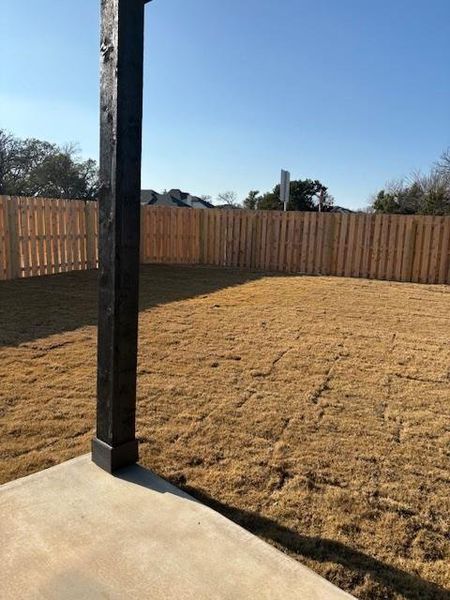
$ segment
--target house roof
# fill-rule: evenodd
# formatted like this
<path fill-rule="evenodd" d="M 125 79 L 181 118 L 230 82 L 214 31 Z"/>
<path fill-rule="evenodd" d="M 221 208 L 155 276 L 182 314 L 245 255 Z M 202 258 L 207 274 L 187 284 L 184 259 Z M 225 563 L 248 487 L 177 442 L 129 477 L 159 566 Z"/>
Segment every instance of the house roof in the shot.
<path fill-rule="evenodd" d="M 192 196 L 191 199 L 193 208 L 194 207 L 207 208 L 212 209 L 210 208 L 215 208 L 214 205 L 209 202 L 198 197 Z M 195 205 L 199 205 L 200 206 L 195 206 Z"/>
<path fill-rule="evenodd" d="M 145 205 L 160 206 L 172 207 L 181 208 L 191 208 L 188 204 L 179 199 L 168 194 L 160 194 L 152 190 L 141 190 L 141 203 Z"/>
<path fill-rule="evenodd" d="M 172 189 L 165 193 L 161 194 L 153 190 L 141 190 L 141 203 L 146 205 L 175 207 L 182 208 L 215 208 L 212 204 L 200 198 L 178 189 Z"/>
<path fill-rule="evenodd" d="M 216 208 L 226 210 L 232 209 L 233 210 L 240 210 L 241 208 L 241 207 L 236 205 L 230 204 L 221 204 L 223 205 L 218 205 L 214 207 Z"/>
<path fill-rule="evenodd" d="M 334 206 L 328 211 L 332 213 L 350 214 L 355 212 L 350 209 L 344 207 L 338 206 Z"/>
<path fill-rule="evenodd" d="M 172 189 L 166 194 L 169 196 L 185 203 L 194 208 L 215 208 L 212 204 L 205 200 L 199 197 L 191 195 L 190 193 L 184 192 L 178 189 Z"/>

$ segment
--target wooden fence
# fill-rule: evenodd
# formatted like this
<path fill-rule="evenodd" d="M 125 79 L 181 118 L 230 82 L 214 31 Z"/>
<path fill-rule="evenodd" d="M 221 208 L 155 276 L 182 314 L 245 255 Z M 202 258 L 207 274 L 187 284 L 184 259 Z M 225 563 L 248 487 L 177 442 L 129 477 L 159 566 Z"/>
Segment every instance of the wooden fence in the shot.
<path fill-rule="evenodd" d="M 97 202 L 59 200 L 36 198 L 20 198 L 0 196 L 0 279 L 10 279 L 60 273 L 70 271 L 97 268 L 97 239 L 98 235 Z"/>
<path fill-rule="evenodd" d="M 189 209 L 143 207 L 141 222 L 141 263 L 211 265 L 277 272 L 318 274 L 428 283 L 450 283 L 450 217 L 312 213 L 261 211 Z M 92 202 L 0 197 L 0 279 L 35 276 L 97 267 L 97 204 Z"/>
<path fill-rule="evenodd" d="M 160 208 L 145 208 L 142 221 L 141 262 L 147 263 L 216 265 L 226 267 L 239 267 L 263 271 L 278 271 L 292 273 L 319 274 L 428 283 L 450 283 L 450 217 L 314 213 L 226 210 L 199 210 Z"/>

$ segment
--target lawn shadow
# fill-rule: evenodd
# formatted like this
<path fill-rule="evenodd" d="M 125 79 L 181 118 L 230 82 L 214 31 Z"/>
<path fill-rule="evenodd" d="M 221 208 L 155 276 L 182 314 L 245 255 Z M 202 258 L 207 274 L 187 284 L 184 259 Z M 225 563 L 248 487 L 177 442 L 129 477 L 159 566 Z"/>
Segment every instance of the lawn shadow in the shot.
<path fill-rule="evenodd" d="M 272 541 L 276 546 L 296 556 L 301 563 L 303 557 L 320 562 L 330 562 L 342 565 L 356 576 L 354 579 L 362 582 L 367 574 L 393 594 L 400 594 L 409 600 L 450 600 L 450 592 L 435 584 L 384 562 L 338 541 L 312 536 L 302 535 L 262 515 L 225 504 L 213 498 L 196 488 L 186 485 L 180 489 L 142 466 L 134 465 L 118 472 L 116 476 L 131 483 L 162 493 L 170 493 L 208 506 L 255 535 L 264 539 Z M 377 598 L 392 598 L 393 596 L 377 596 Z"/>
<path fill-rule="evenodd" d="M 188 486 L 183 486 L 183 490 L 187 492 L 196 500 L 202 502 L 252 533 L 264 539 L 271 541 L 282 550 L 286 550 L 297 557 L 301 561 L 303 557 L 312 559 L 319 562 L 332 562 L 341 565 L 356 575 L 359 580 L 363 581 L 365 575 L 369 575 L 373 579 L 394 593 L 400 594 L 409 600 L 450 600 L 450 592 L 433 583 L 381 561 L 352 547 L 337 541 L 313 536 L 302 535 L 288 528 L 273 520 L 258 514 L 219 502 L 202 491 Z M 385 595 L 376 597 L 390 597 Z"/>
<path fill-rule="evenodd" d="M 0 346 L 15 346 L 38 339 L 88 326 L 97 326 L 97 285 L 98 271 L 76 271 L 55 275 L 0 282 Z M 262 273 L 229 269 L 182 266 L 143 265 L 141 269 L 140 282 L 140 311 L 147 310 L 155 306 L 208 294 L 224 288 L 236 286 L 268 276 Z"/>

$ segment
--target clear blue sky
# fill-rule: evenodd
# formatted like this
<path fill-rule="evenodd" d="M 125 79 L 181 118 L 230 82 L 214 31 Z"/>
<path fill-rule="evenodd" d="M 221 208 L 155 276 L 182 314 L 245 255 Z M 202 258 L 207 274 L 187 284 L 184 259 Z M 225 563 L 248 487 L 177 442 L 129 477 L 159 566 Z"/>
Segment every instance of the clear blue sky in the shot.
<path fill-rule="evenodd" d="M 327 185 L 339 204 L 355 208 L 365 206 L 370 195 L 388 180 L 408 174 L 412 169 L 427 169 L 450 142 L 450 0 L 155 0 L 147 5 L 143 186 L 158 189 L 178 187 L 196 194 L 216 194 L 229 189 L 244 197 L 249 189 L 269 190 L 277 183 L 280 168 L 290 169 L 294 178 L 318 178 Z M 0 0 L 0 125 L 20 136 L 33 136 L 57 142 L 78 141 L 85 156 L 98 157 L 98 78 L 99 0 Z"/>

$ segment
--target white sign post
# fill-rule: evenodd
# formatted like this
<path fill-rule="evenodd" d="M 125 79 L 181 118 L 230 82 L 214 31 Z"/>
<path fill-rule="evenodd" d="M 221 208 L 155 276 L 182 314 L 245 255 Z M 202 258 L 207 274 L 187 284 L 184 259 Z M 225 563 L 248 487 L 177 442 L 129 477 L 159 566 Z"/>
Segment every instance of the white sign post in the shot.
<path fill-rule="evenodd" d="M 290 193 L 290 174 L 288 171 L 282 170 L 281 173 L 280 197 L 280 200 L 283 204 L 284 211 L 287 211 L 287 206 L 289 201 Z"/>

